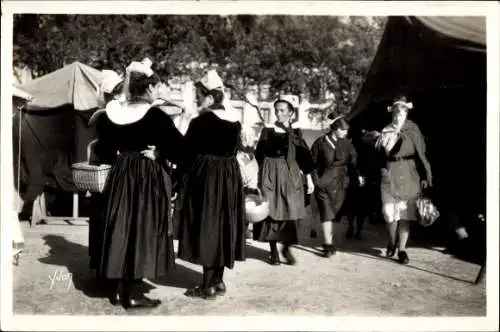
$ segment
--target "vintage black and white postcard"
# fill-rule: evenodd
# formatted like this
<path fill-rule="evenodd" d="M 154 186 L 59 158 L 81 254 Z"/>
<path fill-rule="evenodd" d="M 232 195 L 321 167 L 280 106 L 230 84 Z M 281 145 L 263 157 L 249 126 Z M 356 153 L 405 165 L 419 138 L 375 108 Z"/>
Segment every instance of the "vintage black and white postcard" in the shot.
<path fill-rule="evenodd" d="M 228 330 L 495 331 L 498 327 L 499 78 L 500 8 L 497 2 L 299 1 L 2 1 L 1 205 L 2 285 L 1 330 L 58 330 Z"/>

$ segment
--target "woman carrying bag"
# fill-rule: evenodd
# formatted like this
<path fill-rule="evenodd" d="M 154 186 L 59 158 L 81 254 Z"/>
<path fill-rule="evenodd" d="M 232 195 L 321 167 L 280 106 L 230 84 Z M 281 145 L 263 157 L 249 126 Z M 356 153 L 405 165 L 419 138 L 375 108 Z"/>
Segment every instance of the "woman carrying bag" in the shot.
<path fill-rule="evenodd" d="M 432 177 L 431 168 L 426 156 L 425 140 L 418 126 L 412 121 L 407 119 L 408 113 L 413 108 L 413 104 L 407 101 L 406 97 L 402 96 L 395 99 L 392 105 L 387 108 L 392 115 L 392 122 L 383 129 L 381 133 L 374 133 L 376 147 L 384 157 L 385 164 L 381 171 L 381 194 L 383 209 L 383 213 L 389 233 L 389 242 L 387 246 L 387 257 L 394 257 L 398 248 L 398 261 L 402 264 L 408 264 L 410 260 L 405 249 L 410 232 L 410 222 L 418 220 L 417 200 L 422 196 L 422 190 L 432 187 Z"/>

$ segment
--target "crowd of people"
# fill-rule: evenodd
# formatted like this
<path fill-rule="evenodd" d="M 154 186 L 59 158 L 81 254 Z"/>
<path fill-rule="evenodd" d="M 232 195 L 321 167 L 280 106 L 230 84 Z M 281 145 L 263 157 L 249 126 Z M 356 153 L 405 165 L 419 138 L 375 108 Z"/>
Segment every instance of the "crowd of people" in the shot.
<path fill-rule="evenodd" d="M 98 135 L 93 163 L 113 165 L 103 191 L 92 196 L 94 207 L 90 222 L 89 250 L 91 266 L 103 281 L 110 285 L 110 301 L 125 308 L 152 308 L 160 305 L 160 300 L 148 298 L 139 292 L 140 280 L 164 278 L 175 265 L 174 236 L 179 239 L 177 258 L 203 266 L 203 279 L 198 286 L 186 291 L 186 296 L 209 299 L 225 295 L 224 270 L 233 268 L 236 261 L 244 261 L 248 223 L 245 218 L 245 195 L 258 190 L 269 204 L 268 218 L 253 225 L 253 240 L 269 243 L 271 265 L 280 265 L 280 251 L 287 265 L 297 264 L 290 247 L 298 242 L 298 220 L 305 219 L 307 198 L 316 200 L 322 223 L 324 257 L 334 254 L 334 224 L 348 211 L 349 228 L 346 236 L 360 239 L 364 217 L 356 217 L 355 196 L 366 183 L 366 177 L 358 165 L 358 153 L 347 136 L 349 125 L 342 116 L 331 117 L 330 131 L 316 140 L 310 149 L 303 138 L 301 129 L 294 125 L 299 104 L 297 95 L 282 95 L 273 103 L 277 122 L 264 125 L 254 148 L 244 137 L 245 128 L 233 114 L 224 108 L 224 84 L 216 70 L 209 71 L 195 84 L 198 115 L 191 120 L 184 135 L 161 107 L 166 101 L 167 86 L 152 69 L 151 61 L 132 62 L 123 77 L 108 70 L 100 87 L 105 110 L 94 117 Z M 411 222 L 417 219 L 415 201 L 423 189 L 432 185 L 431 169 L 425 155 L 425 143 L 417 125 L 406 118 L 413 105 L 403 97 L 398 97 L 389 108 L 394 120 L 380 132 L 364 132 L 364 141 L 377 150 L 383 161 L 380 185 L 381 201 L 389 235 L 386 255 L 392 258 L 397 252 L 399 262 L 406 265 L 409 260 L 406 247 Z M 258 165 L 247 173 L 238 157 L 242 150 Z M 177 210 L 171 214 L 171 202 L 175 198 Z"/>

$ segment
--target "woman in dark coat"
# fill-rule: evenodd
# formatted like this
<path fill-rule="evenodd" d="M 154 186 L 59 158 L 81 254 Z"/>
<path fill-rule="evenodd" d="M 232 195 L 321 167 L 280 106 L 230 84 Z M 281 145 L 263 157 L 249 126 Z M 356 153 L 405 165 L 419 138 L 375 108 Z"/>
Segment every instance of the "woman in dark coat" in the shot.
<path fill-rule="evenodd" d="M 241 124 L 227 112 L 222 104 L 224 96 L 222 81 L 216 71 L 209 71 L 203 79 L 196 83 L 197 102 L 201 109 L 199 116 L 192 120 L 186 134 L 186 160 L 179 166 L 186 172 L 181 197 L 178 258 L 203 266 L 203 281 L 200 286 L 187 290 L 186 296 L 210 299 L 226 293 L 226 286 L 223 280 L 224 268 L 234 268 L 234 262 L 245 260 L 246 230 L 244 216 L 244 202 L 242 178 L 236 155 L 241 143 Z"/>
<path fill-rule="evenodd" d="M 254 240 L 270 243 L 270 249 L 271 253 L 269 261 L 270 265 L 280 265 L 280 260 L 276 242 L 283 243 L 282 253 L 289 265 L 295 264 L 295 259 L 290 250 L 290 245 L 298 243 L 297 221 L 306 217 L 307 213 L 305 204 L 304 181 L 305 174 L 307 182 L 307 193 L 311 194 L 314 189 L 311 176 L 314 166 L 310 151 L 302 136 L 301 129 L 292 127 L 292 120 L 298 106 L 298 97 L 290 95 L 280 96 L 274 104 L 277 120 L 273 125 L 264 127 L 256 148 L 256 158 L 260 168 L 259 181 L 263 195 L 268 199 L 270 212 L 269 216 L 265 221 L 253 224 L 253 234 Z"/>
<path fill-rule="evenodd" d="M 313 180 L 315 184 L 315 195 L 322 223 L 324 238 L 324 256 L 329 257 L 337 251 L 333 243 L 334 236 L 333 221 L 340 222 L 342 214 L 340 212 L 345 209 L 344 204 L 349 183 L 349 168 L 353 169 L 357 174 L 356 179 L 362 183 L 362 179 L 356 169 L 356 160 L 357 156 L 353 146 L 346 137 L 348 129 L 348 123 L 341 117 L 336 117 L 331 124 L 331 129 L 329 133 L 317 139 L 313 144 L 311 150 L 316 169 L 313 173 Z"/>
<path fill-rule="evenodd" d="M 382 169 L 381 184 L 381 195 L 383 207 L 383 214 L 388 228 L 390 239 L 387 249 L 387 257 L 393 257 L 396 252 L 396 246 L 398 246 L 398 259 L 401 264 L 407 264 L 409 260 L 406 250 L 406 245 L 410 231 L 410 222 L 417 220 L 416 200 L 425 188 L 432 186 L 432 175 L 430 165 L 426 156 L 424 137 L 415 123 L 407 119 L 408 111 L 413 108 L 413 104 L 407 101 L 405 96 L 396 99 L 388 109 L 392 113 L 393 121 L 383 129 L 381 133 L 376 133 L 376 148 L 380 150 L 385 159 L 385 164 Z M 395 243 L 398 238 L 400 243 Z"/>
<path fill-rule="evenodd" d="M 96 150 L 99 160 L 113 166 L 107 180 L 103 195 L 103 208 L 101 218 L 104 225 L 103 229 L 101 255 L 97 271 L 99 276 L 116 281 L 110 299 L 113 304 L 121 303 L 125 308 L 156 307 L 161 301 L 149 299 L 138 292 L 137 286 L 143 278 L 156 279 L 165 275 L 174 265 L 173 230 L 168 211 L 171 194 L 171 182 L 166 170 L 165 159 L 178 162 L 182 156 L 183 138 L 168 115 L 152 105 L 164 87 L 158 76 L 145 63 L 134 63 L 128 68 L 130 100 L 127 104 L 112 100 L 106 107 L 106 112 L 97 119 L 97 129 L 99 140 Z M 154 160 L 144 157 L 141 152 L 154 144 L 163 158 Z"/>

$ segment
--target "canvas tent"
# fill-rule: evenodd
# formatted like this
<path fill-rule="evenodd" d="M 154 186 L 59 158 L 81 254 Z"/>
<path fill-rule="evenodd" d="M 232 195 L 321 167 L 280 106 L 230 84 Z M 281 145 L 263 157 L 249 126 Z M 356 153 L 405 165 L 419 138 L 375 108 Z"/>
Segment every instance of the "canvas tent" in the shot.
<path fill-rule="evenodd" d="M 451 208 L 463 214 L 485 212 L 486 182 L 486 25 L 484 17 L 389 17 L 383 36 L 362 88 L 348 118 L 355 131 L 361 129 L 372 129 L 379 130 L 391 120 L 386 108 L 397 94 L 405 94 L 414 103 L 414 108 L 409 115 L 419 126 L 427 141 L 427 153 L 433 169 L 435 191 L 443 209 Z"/>
<path fill-rule="evenodd" d="M 27 105 L 27 109 L 20 112 L 15 112 L 13 120 L 14 164 L 15 182 L 20 184 L 19 192 L 24 201 L 31 202 L 43 192 L 52 191 L 56 193 L 75 193 L 76 189 L 72 179 L 71 164 L 87 160 L 87 144 L 96 138 L 95 125 L 90 125 L 89 120 L 99 107 L 98 91 L 102 76 L 102 72 L 79 62 L 75 62 L 60 69 L 36 79 L 27 82 L 19 87 L 33 97 Z M 179 107 L 170 105 L 159 107 L 166 113 L 172 116 L 180 112 Z M 71 205 L 69 196 L 60 204 L 54 204 L 70 209 Z"/>
<path fill-rule="evenodd" d="M 391 99 L 398 93 L 413 93 L 424 90 L 486 85 L 486 25 L 485 18 L 451 17 L 389 17 L 383 36 L 361 91 L 351 111 L 350 118 L 356 117 L 357 113 L 367 108 L 374 103 Z"/>
<path fill-rule="evenodd" d="M 14 161 L 14 171 L 16 179 L 16 183 L 20 183 L 19 192 L 24 201 L 30 202 L 43 192 L 51 188 L 57 192 L 75 192 L 71 171 L 71 163 L 86 160 L 86 147 L 89 141 L 95 137 L 94 129 L 87 127 L 86 122 L 89 117 L 97 107 L 97 91 L 101 77 L 101 72 L 77 61 L 60 69 L 46 75 L 23 84 L 20 88 L 30 94 L 33 98 L 27 105 L 26 110 L 14 114 L 13 123 Z"/>

